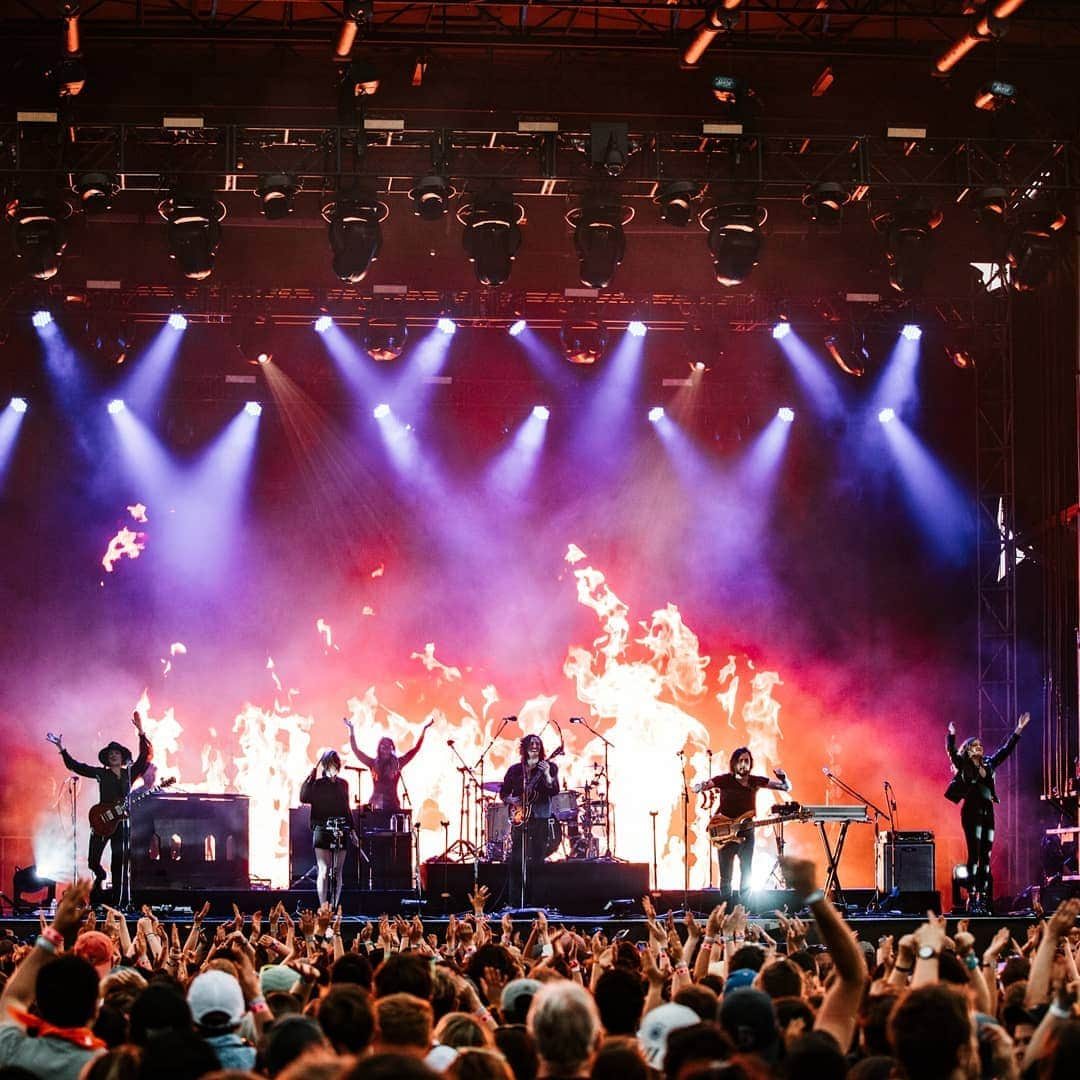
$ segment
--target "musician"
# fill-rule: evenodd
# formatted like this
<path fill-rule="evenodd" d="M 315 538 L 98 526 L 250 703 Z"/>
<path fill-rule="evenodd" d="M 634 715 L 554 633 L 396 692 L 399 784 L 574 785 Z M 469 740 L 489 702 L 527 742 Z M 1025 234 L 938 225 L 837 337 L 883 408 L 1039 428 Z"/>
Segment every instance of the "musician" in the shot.
<path fill-rule="evenodd" d="M 775 779 L 753 774 L 753 757 L 749 747 L 738 747 L 730 755 L 728 772 L 693 786 L 695 792 L 714 790 L 719 792 L 719 814 L 734 820 L 746 814 L 753 818 L 758 790 L 764 788 L 786 792 L 792 789 L 784 769 L 778 768 L 773 769 Z M 740 890 L 744 892 L 750 888 L 752 863 L 756 833 L 752 827 L 744 830 L 740 838 L 718 847 L 720 890 L 727 897 L 731 896 L 734 861 L 738 857 L 740 872 Z"/>
<path fill-rule="evenodd" d="M 355 841 L 350 812 L 348 786 L 346 781 L 340 777 L 341 759 L 336 750 L 328 749 L 321 754 L 319 761 L 302 783 L 299 796 L 301 803 L 311 805 L 310 824 L 317 868 L 317 890 L 320 907 L 327 902 L 335 909 L 339 904 L 343 882 L 342 875 L 348 841 Z"/>
<path fill-rule="evenodd" d="M 520 762 L 510 766 L 500 787 L 500 798 L 508 805 L 512 824 L 512 850 L 510 866 L 510 895 L 513 901 L 521 894 L 523 863 L 542 863 L 558 842 L 558 824 L 552 815 L 551 797 L 559 792 L 558 768 L 555 762 L 547 759 L 541 739 L 535 735 L 526 735 L 519 743 Z"/>
<path fill-rule="evenodd" d="M 994 772 L 1013 751 L 1031 716 L 1025 711 L 1018 719 L 1015 728 L 1005 743 L 989 757 L 985 756 L 983 744 L 978 737 L 969 737 L 957 751 L 955 723 L 950 722 L 947 729 L 947 752 L 956 772 L 945 793 L 945 797 L 955 803 L 961 803 L 961 819 L 967 847 L 968 912 L 980 914 L 990 914 L 992 898 L 991 858 L 995 825 L 994 804 L 998 802 Z"/>
<path fill-rule="evenodd" d="M 384 736 L 378 744 L 376 757 L 372 758 L 361 751 L 356 740 L 353 721 L 346 716 L 344 722 L 349 732 L 350 745 L 356 757 L 371 771 L 374 785 L 369 805 L 370 810 L 383 812 L 387 816 L 401 811 L 398 791 L 402 771 L 420 751 L 426 734 L 435 721 L 430 719 L 424 726 L 414 747 L 399 757 L 393 739 Z"/>
<path fill-rule="evenodd" d="M 47 734 L 47 739 L 60 750 L 65 767 L 74 774 L 96 780 L 99 785 L 98 803 L 121 804 L 128 799 L 132 783 L 145 774 L 152 758 L 152 747 L 144 732 L 140 712 L 134 711 L 132 722 L 138 734 L 138 757 L 133 760 L 131 750 L 113 740 L 98 752 L 99 768 L 74 759 L 62 744 L 62 735 Z M 91 904 L 104 901 L 103 882 L 106 876 L 101 861 L 106 845 L 111 845 L 111 900 L 116 906 L 130 899 L 125 893 L 130 821 L 125 815 L 116 831 L 109 837 L 104 837 L 91 830 L 88 849 L 88 866 L 96 879 L 90 897 Z"/>

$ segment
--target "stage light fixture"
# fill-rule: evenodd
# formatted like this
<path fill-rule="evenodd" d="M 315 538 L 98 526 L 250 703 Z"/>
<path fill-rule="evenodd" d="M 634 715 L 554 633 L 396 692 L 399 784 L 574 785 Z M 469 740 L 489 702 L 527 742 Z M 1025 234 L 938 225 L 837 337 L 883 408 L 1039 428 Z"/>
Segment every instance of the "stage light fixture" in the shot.
<path fill-rule="evenodd" d="M 974 101 L 975 108 L 985 111 L 997 111 L 1016 104 L 1017 98 L 1017 89 L 1015 85 L 1001 80 L 993 80 L 979 88 Z"/>
<path fill-rule="evenodd" d="M 78 197 L 83 211 L 90 215 L 99 214 L 111 209 L 113 198 L 121 188 L 116 176 L 110 173 L 93 171 L 80 174 L 76 177 L 72 185 L 72 190 Z"/>
<path fill-rule="evenodd" d="M 402 320 L 376 319 L 369 320 L 365 340 L 365 345 L 368 355 L 377 362 L 388 362 L 398 359 L 404 350 L 408 334 L 407 324 Z"/>
<path fill-rule="evenodd" d="M 385 403 L 378 403 L 373 410 L 373 417 L 376 419 L 382 419 L 390 415 L 391 411 L 389 404 Z"/>
<path fill-rule="evenodd" d="M 890 274 L 890 283 L 897 292 L 912 292 L 921 287 L 930 258 L 931 235 L 944 219 L 941 211 L 933 207 L 925 197 L 918 195 L 908 195 L 901 198 L 893 209 L 877 214 L 872 220 L 875 229 L 885 236 L 885 255 Z"/>
<path fill-rule="evenodd" d="M 126 409 L 126 403 L 121 399 L 112 399 L 107 406 L 107 410 L 109 414 L 114 415 L 121 413 Z"/>
<path fill-rule="evenodd" d="M 35 328 L 41 329 L 49 325 L 53 322 L 53 317 L 49 311 L 43 310 L 38 310 L 32 314 L 32 323 Z"/>
<path fill-rule="evenodd" d="M 593 165 L 602 168 L 611 177 L 619 176 L 625 168 L 630 154 L 629 131 L 628 125 L 623 122 L 595 122 L 591 124 L 590 145 L 590 160 Z"/>
<path fill-rule="evenodd" d="M 894 420 L 896 416 L 895 410 L 890 407 L 885 407 L 878 412 L 877 417 L 879 423 L 884 424 L 888 423 Z"/>
<path fill-rule="evenodd" d="M 481 285 L 500 286 L 509 279 L 513 261 L 522 243 L 520 225 L 525 219 L 525 209 L 514 201 L 512 195 L 499 187 L 491 187 L 458 210 L 457 217 L 463 228 L 463 246 Z"/>
<path fill-rule="evenodd" d="M 975 365 L 974 355 L 967 349 L 962 347 L 946 346 L 945 351 L 946 355 L 955 367 L 961 370 L 973 369 Z"/>
<path fill-rule="evenodd" d="M 389 208 L 370 192 L 341 192 L 337 200 L 323 207 L 322 215 L 329 225 L 329 239 L 333 257 L 333 271 L 343 281 L 354 284 L 363 280 L 373 262 L 377 260 L 382 243 L 381 224 L 389 215 Z"/>
<path fill-rule="evenodd" d="M 261 176 L 254 193 L 259 200 L 261 213 L 269 220 L 283 220 L 295 210 L 294 199 L 300 188 L 297 178 L 287 173 L 274 173 Z"/>
<path fill-rule="evenodd" d="M 245 402 L 244 411 L 247 415 L 254 417 L 259 417 L 262 412 L 262 406 L 259 402 L 253 401 Z"/>
<path fill-rule="evenodd" d="M 20 414 L 26 413 L 28 409 L 28 403 L 24 397 L 12 397 L 9 403 L 9 406 L 13 412 Z"/>
<path fill-rule="evenodd" d="M 920 326 L 913 324 L 905 324 L 901 330 L 901 335 L 905 340 L 916 341 L 920 339 L 923 332 Z"/>
<path fill-rule="evenodd" d="M 321 315 L 314 321 L 314 330 L 320 334 L 325 334 L 333 325 L 333 318 L 329 315 Z"/>
<path fill-rule="evenodd" d="M 647 332 L 647 326 L 644 322 L 637 320 L 631 320 L 627 326 L 627 330 L 631 337 L 640 338 L 645 336 Z"/>
<path fill-rule="evenodd" d="M 699 223 L 708 233 L 708 247 L 714 258 L 717 282 L 727 288 L 743 284 L 758 263 L 763 241 L 762 227 L 767 219 L 767 210 L 752 200 L 736 203 L 718 204 L 705 210 L 699 217 Z"/>
<path fill-rule="evenodd" d="M 16 257 L 30 275 L 40 280 L 48 280 L 56 276 L 59 271 L 61 257 L 67 243 L 63 222 L 71 215 L 71 206 L 63 200 L 34 194 L 25 197 L 17 196 L 6 202 L 5 215 L 14 229 L 14 244 Z"/>
<path fill-rule="evenodd" d="M 665 416 L 665 411 L 663 407 L 659 406 L 652 406 L 648 412 L 648 420 L 652 423 L 657 423 Z"/>
<path fill-rule="evenodd" d="M 972 204 L 976 218 L 981 224 L 993 226 L 1001 224 L 1005 219 L 1008 208 L 1008 198 L 1006 190 L 999 186 L 989 186 L 976 193 Z"/>
<path fill-rule="evenodd" d="M 1006 254 L 1011 284 L 1019 291 L 1032 291 L 1045 283 L 1061 255 L 1061 232 L 1067 221 L 1066 215 L 1047 203 L 1037 199 L 1029 202 L 1020 208 L 1015 226 L 1009 238 Z"/>
<path fill-rule="evenodd" d="M 827 353 L 837 367 L 847 375 L 858 378 L 865 374 L 865 367 L 862 361 L 868 357 L 866 350 L 862 349 L 858 357 L 847 357 L 841 348 L 838 338 L 834 335 L 830 335 L 825 338 L 824 342 Z"/>
<path fill-rule="evenodd" d="M 634 217 L 634 208 L 623 206 L 617 193 L 599 189 L 590 189 L 582 198 L 581 205 L 569 211 L 565 216 L 567 222 L 574 230 L 574 244 L 579 260 L 580 279 L 583 285 L 599 289 L 609 286 L 624 257 L 626 244 L 623 229 Z"/>
<path fill-rule="evenodd" d="M 374 95 L 379 90 L 380 80 L 378 70 L 370 60 L 359 58 L 350 61 L 342 70 L 342 89 L 345 97 L 360 98 Z"/>
<path fill-rule="evenodd" d="M 220 245 L 222 237 L 221 223 L 227 214 L 224 204 L 209 194 L 193 193 L 175 189 L 158 206 L 158 212 L 167 223 L 167 239 L 170 257 L 178 263 L 184 276 L 191 280 L 204 280 L 212 273 L 216 251 Z"/>
<path fill-rule="evenodd" d="M 547 421 L 550 417 L 550 408 L 544 405 L 535 405 L 532 410 L 532 416 L 538 420 Z"/>
<path fill-rule="evenodd" d="M 671 181 L 662 185 L 652 200 L 660 209 L 660 217 L 667 224 L 682 228 L 688 225 L 693 215 L 693 203 L 701 197 L 701 188 L 697 184 L 686 181 Z"/>
<path fill-rule="evenodd" d="M 436 325 L 436 329 L 444 335 L 451 336 L 456 332 L 457 326 L 453 319 L 445 316 L 438 318 Z"/>
<path fill-rule="evenodd" d="M 56 881 L 39 876 L 35 863 L 25 867 L 15 867 L 12 882 L 12 889 L 15 912 L 20 913 L 31 910 L 33 906 L 26 898 L 45 889 L 45 896 L 40 905 L 44 908 L 49 907 L 56 897 Z"/>
<path fill-rule="evenodd" d="M 177 331 L 184 331 L 188 326 L 188 320 L 182 313 L 174 312 L 168 316 L 167 322 L 169 327 Z"/>
<path fill-rule="evenodd" d="M 693 363 L 691 367 L 692 372 L 696 374 L 702 374 L 708 369 L 704 362 L 699 360 Z"/>
<path fill-rule="evenodd" d="M 607 343 L 607 331 L 603 324 L 594 320 L 571 320 L 563 323 L 560 329 L 560 339 L 565 357 L 570 363 L 585 366 L 594 364 L 603 358 Z"/>
<path fill-rule="evenodd" d="M 793 423 L 795 418 L 795 413 L 793 409 L 787 406 L 783 406 L 778 409 L 777 416 L 780 421 L 789 424 Z"/>
<path fill-rule="evenodd" d="M 842 220 L 844 207 L 850 201 L 851 195 L 840 184 L 832 182 L 822 182 L 814 185 L 802 195 L 802 204 L 810 213 L 812 220 L 824 226 L 839 226 Z"/>
<path fill-rule="evenodd" d="M 512 323 L 508 329 L 510 336 L 517 338 L 527 329 L 527 322 L 523 319 L 517 319 Z"/>
<path fill-rule="evenodd" d="M 744 102 L 751 92 L 743 81 L 734 75 L 718 74 L 711 79 L 711 87 L 714 98 L 723 105 L 736 106 Z"/>
<path fill-rule="evenodd" d="M 791 334 L 792 328 L 789 322 L 782 320 L 775 323 L 771 331 L 772 337 L 776 340 L 782 340 Z"/>
<path fill-rule="evenodd" d="M 420 178 L 408 194 L 414 205 L 414 214 L 427 221 L 435 221 L 447 214 L 450 201 L 457 193 L 446 177 L 434 174 Z"/>

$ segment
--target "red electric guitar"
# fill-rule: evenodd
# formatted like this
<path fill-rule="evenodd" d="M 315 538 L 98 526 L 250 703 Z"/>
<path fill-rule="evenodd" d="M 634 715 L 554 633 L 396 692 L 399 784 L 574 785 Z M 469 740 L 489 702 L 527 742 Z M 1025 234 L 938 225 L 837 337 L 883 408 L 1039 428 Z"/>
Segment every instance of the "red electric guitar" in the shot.
<path fill-rule="evenodd" d="M 146 798 L 175 784 L 177 778 L 168 778 L 153 786 L 137 793 L 128 800 L 122 800 L 114 803 L 104 802 L 91 807 L 88 814 L 91 830 L 100 837 L 107 838 L 112 836 L 121 822 L 128 816 L 128 808 Z"/>

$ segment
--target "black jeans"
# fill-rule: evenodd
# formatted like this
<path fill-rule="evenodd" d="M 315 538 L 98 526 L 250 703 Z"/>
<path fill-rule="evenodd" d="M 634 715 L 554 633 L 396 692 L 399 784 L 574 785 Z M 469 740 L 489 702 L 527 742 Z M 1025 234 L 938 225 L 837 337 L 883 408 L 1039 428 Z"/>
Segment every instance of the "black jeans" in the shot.
<path fill-rule="evenodd" d="M 509 870 L 509 892 L 508 901 L 511 906 L 527 906 L 531 901 L 530 897 L 533 891 L 528 868 L 544 861 L 548 851 L 551 847 L 555 829 L 558 823 L 554 819 L 542 818 L 533 818 L 523 825 L 512 827 L 512 840 Z M 525 848 L 526 868 L 526 893 L 522 895 L 522 852 L 523 844 Z"/>
<path fill-rule="evenodd" d="M 961 810 L 961 820 L 967 846 L 967 864 L 969 891 L 977 893 L 988 903 L 992 898 L 993 881 L 991 871 L 991 859 L 995 826 L 994 804 L 988 800 L 968 798 L 963 804 Z"/>
<path fill-rule="evenodd" d="M 751 882 L 751 871 L 754 849 L 755 836 L 751 829 L 742 839 L 723 845 L 718 851 L 719 877 L 719 886 L 722 894 L 726 897 L 731 896 L 734 862 L 738 857 L 740 868 L 740 894 L 745 896 L 749 890 Z"/>
<path fill-rule="evenodd" d="M 102 883 L 106 877 L 101 861 L 106 845 L 111 845 L 111 877 L 112 881 L 111 898 L 113 903 L 117 905 L 131 897 L 123 887 L 128 884 L 125 880 L 125 866 L 128 854 L 128 823 L 122 820 L 111 837 L 102 837 L 91 831 L 88 853 L 88 865 L 95 878 L 92 894 L 92 901 L 100 901 L 103 897 Z"/>

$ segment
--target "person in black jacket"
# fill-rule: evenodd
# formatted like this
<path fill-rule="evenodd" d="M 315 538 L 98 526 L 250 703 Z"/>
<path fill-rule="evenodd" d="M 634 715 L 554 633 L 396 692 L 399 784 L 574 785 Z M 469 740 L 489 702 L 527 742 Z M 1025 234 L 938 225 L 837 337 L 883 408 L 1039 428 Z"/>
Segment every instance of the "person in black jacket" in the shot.
<path fill-rule="evenodd" d="M 348 784 L 339 775 L 341 768 L 340 756 L 334 749 L 328 749 L 322 753 L 317 764 L 301 785 L 299 802 L 311 805 L 310 822 L 317 867 L 317 890 L 320 907 L 329 902 L 334 909 L 339 904 L 342 887 L 342 872 L 345 860 L 347 842 L 354 838 L 350 814 Z"/>
<path fill-rule="evenodd" d="M 525 903 L 523 887 L 525 864 L 541 862 L 554 850 L 560 839 L 559 824 L 552 815 L 551 797 L 559 792 L 558 765 L 546 757 L 542 741 L 537 735 L 526 735 L 519 744 L 520 762 L 510 766 L 501 784 L 500 797 L 508 806 L 512 823 L 512 851 L 510 863 L 509 892 L 512 903 Z"/>
<path fill-rule="evenodd" d="M 961 820 L 967 845 L 968 911 L 975 913 L 990 913 L 992 897 L 991 857 L 995 824 L 994 804 L 998 802 L 995 783 L 995 772 L 1016 746 L 1023 730 L 1030 721 L 1030 714 L 1025 712 L 1019 717 L 1015 728 L 1007 741 L 989 757 L 985 756 L 983 744 L 978 737 L 967 738 L 957 750 L 955 725 L 950 721 L 947 731 L 947 752 L 956 772 L 944 795 L 951 801 L 961 805 Z"/>
<path fill-rule="evenodd" d="M 146 772 L 152 757 L 152 748 L 143 730 L 140 714 L 136 711 L 131 719 L 139 737 L 137 758 L 133 762 L 131 750 L 114 740 L 98 752 L 99 768 L 74 759 L 62 745 L 62 735 L 47 734 L 47 739 L 59 749 L 66 768 L 77 775 L 97 780 L 99 787 L 99 803 L 118 805 L 127 801 L 132 783 Z M 117 906 L 130 901 L 126 871 L 130 836 L 130 820 L 125 815 L 115 832 L 109 837 L 101 836 L 92 830 L 89 837 L 88 866 L 96 878 L 90 898 L 92 904 L 104 900 L 102 884 L 106 876 L 101 861 L 105 846 L 111 843 L 111 902 Z"/>

